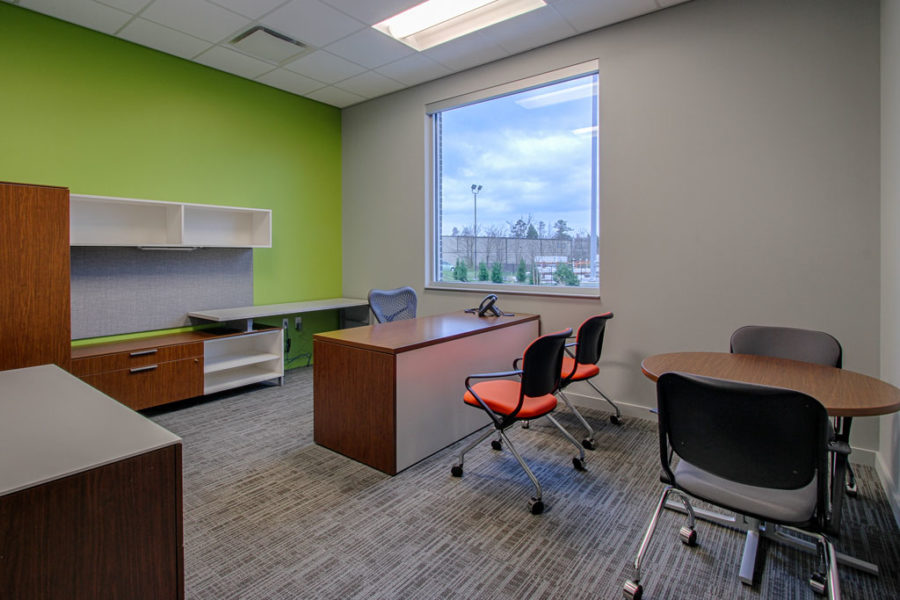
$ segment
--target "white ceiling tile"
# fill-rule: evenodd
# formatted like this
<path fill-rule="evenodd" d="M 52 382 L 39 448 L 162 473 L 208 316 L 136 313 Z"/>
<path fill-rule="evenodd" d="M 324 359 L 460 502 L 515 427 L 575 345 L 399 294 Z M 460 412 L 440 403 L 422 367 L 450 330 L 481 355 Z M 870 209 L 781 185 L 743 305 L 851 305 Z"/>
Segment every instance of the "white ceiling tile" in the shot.
<path fill-rule="evenodd" d="M 408 9 L 422 2 L 422 0 L 380 0 L 376 1 L 368 0 L 322 0 L 325 2 L 347 14 L 368 25 L 373 25 Z"/>
<path fill-rule="evenodd" d="M 347 79 L 335 85 L 338 88 L 367 98 L 371 98 L 386 94 L 404 88 L 403 84 L 372 71 L 369 71 Z"/>
<path fill-rule="evenodd" d="M 321 49 L 285 65 L 287 69 L 314 79 L 330 84 L 364 72 L 366 69 L 356 64 L 322 50 Z"/>
<path fill-rule="evenodd" d="M 415 53 L 394 62 L 378 68 L 377 72 L 408 85 L 414 85 L 428 81 L 450 74 L 450 69 L 418 53 Z"/>
<path fill-rule="evenodd" d="M 208 0 L 213 3 L 252 19 L 257 19 L 261 17 L 281 5 L 285 4 L 289 0 Z"/>
<path fill-rule="evenodd" d="M 243 77 L 253 79 L 274 68 L 273 65 L 245 55 L 231 49 L 215 46 L 197 57 L 195 61 L 199 63 Z"/>
<path fill-rule="evenodd" d="M 346 59 L 369 68 L 374 68 L 397 60 L 414 52 L 412 49 L 380 32 L 369 27 L 326 47 L 328 51 Z"/>
<path fill-rule="evenodd" d="M 500 46 L 494 43 L 486 36 L 482 36 L 480 32 L 476 32 L 423 51 L 423 54 L 456 72 L 503 58 L 511 54 Z"/>
<path fill-rule="evenodd" d="M 482 30 L 482 34 L 501 46 L 512 54 L 518 53 L 554 42 L 576 34 L 577 30 L 568 23 L 550 6 L 545 6 Z"/>
<path fill-rule="evenodd" d="M 65 21 L 108 34 L 114 33 L 126 23 L 133 16 L 129 13 L 101 4 L 92 0 L 68 0 L 64 3 L 57 0 L 22 0 L 18 5 Z"/>
<path fill-rule="evenodd" d="M 282 68 L 276 69 L 257 78 L 257 81 L 298 95 L 305 95 L 317 89 L 324 87 L 323 83 L 314 80 L 292 72 Z"/>
<path fill-rule="evenodd" d="M 311 92 L 305 96 L 320 102 L 341 108 L 355 104 L 365 100 L 365 98 L 352 93 L 331 86 Z"/>
<path fill-rule="evenodd" d="M 292 0 L 291 2 L 276 10 L 261 20 L 263 24 L 287 34 L 304 43 L 317 47 L 321 47 L 361 29 L 366 25 L 316 0 Z"/>
<path fill-rule="evenodd" d="M 251 21 L 221 7 L 202 0 L 155 0 L 140 16 L 213 43 L 229 38 L 250 25 Z"/>
<path fill-rule="evenodd" d="M 602 3 L 595 0 L 568 0 L 563 2 L 555 3 L 552 7 L 561 15 L 576 29 L 580 32 L 585 32 L 658 10 L 655 0 L 606 0 Z"/>
<path fill-rule="evenodd" d="M 192 58 L 210 47 L 210 43 L 141 18 L 136 18 L 119 33 L 118 37 L 173 55 L 188 59 Z"/>
<path fill-rule="evenodd" d="M 130 13 L 135 14 L 148 5 L 151 0 L 96 0 L 103 4 L 108 5 L 112 7 L 120 9 Z"/>

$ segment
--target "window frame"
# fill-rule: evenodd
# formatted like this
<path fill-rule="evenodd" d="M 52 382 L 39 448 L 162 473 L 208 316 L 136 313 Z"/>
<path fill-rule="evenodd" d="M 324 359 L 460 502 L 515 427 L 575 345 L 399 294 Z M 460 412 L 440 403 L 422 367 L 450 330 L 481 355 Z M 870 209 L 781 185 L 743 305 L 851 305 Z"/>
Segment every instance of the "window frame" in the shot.
<path fill-rule="evenodd" d="M 425 289 L 437 290 L 565 297 L 600 298 L 600 283 L 595 287 L 519 285 L 515 284 L 495 284 L 491 282 L 452 282 L 438 281 L 435 276 L 439 269 L 440 254 L 437 245 L 441 237 L 439 213 L 437 203 L 439 195 L 436 168 L 438 148 L 436 142 L 436 113 L 514 94 L 589 75 L 599 75 L 599 60 L 592 60 L 448 98 L 425 105 L 426 151 L 426 231 Z M 597 220 L 598 260 L 598 275 L 601 270 L 599 257 L 600 221 L 598 132 L 594 139 L 594 164 L 593 173 L 596 196 L 592 202 L 592 216 Z M 596 107 L 595 122 L 599 123 L 599 101 Z"/>

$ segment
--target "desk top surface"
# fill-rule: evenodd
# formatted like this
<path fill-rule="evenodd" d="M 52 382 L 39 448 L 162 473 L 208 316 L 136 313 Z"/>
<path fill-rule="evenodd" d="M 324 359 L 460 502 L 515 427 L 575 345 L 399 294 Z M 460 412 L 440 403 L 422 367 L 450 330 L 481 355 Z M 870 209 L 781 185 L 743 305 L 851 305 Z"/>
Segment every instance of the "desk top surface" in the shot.
<path fill-rule="evenodd" d="M 314 335 L 314 340 L 352 346 L 385 353 L 396 354 L 450 340 L 477 334 L 496 329 L 538 320 L 540 315 L 520 314 L 498 317 L 479 317 L 475 314 L 459 311 L 452 313 L 416 318 L 328 332 Z"/>
<path fill-rule="evenodd" d="M 718 378 L 792 389 L 808 394 L 821 402 L 832 416 L 846 417 L 883 415 L 900 410 L 900 389 L 878 379 L 848 370 L 797 361 L 761 356 L 713 352 L 678 352 L 651 356 L 642 361 L 642 372 L 654 382 L 665 372 L 676 371 Z"/>
<path fill-rule="evenodd" d="M 233 321 L 308 312 L 356 307 L 369 305 L 366 299 L 344 298 L 331 298 L 327 299 L 277 304 L 259 305 L 221 309 L 212 309 L 188 312 L 188 316 L 205 320 L 218 322 Z"/>
<path fill-rule="evenodd" d="M 54 365 L 44 365 L 0 372 L 0 496 L 181 442 L 180 438 Z"/>

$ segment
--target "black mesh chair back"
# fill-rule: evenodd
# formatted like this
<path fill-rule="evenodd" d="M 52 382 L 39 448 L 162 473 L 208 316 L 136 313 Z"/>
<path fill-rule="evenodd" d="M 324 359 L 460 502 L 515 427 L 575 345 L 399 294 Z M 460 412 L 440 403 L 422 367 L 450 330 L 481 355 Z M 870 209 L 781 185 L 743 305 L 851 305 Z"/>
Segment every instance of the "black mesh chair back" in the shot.
<path fill-rule="evenodd" d="M 840 368 L 842 364 L 842 348 L 837 339 L 825 332 L 795 328 L 764 326 L 746 326 L 738 329 L 731 336 L 731 352 L 735 353 L 766 356 L 795 360 Z"/>
<path fill-rule="evenodd" d="M 571 333 L 571 328 L 560 332 L 544 335 L 533 341 L 526 349 L 523 355 L 521 383 L 522 395 L 530 397 L 536 397 L 554 393 L 558 389 L 561 379 L 562 362 L 566 340 Z"/>
<path fill-rule="evenodd" d="M 379 323 L 415 318 L 417 306 L 417 295 L 413 288 L 407 286 L 388 290 L 375 289 L 369 290 L 368 301 L 372 311 Z"/>
<path fill-rule="evenodd" d="M 827 417 L 826 409 L 816 399 L 797 391 L 678 373 L 664 373 L 657 382 L 661 458 L 664 470 L 677 487 L 678 483 L 669 466 L 669 449 L 696 467 L 737 483 L 760 487 L 791 490 L 807 486 L 819 472 L 823 498 L 825 492 Z"/>
<path fill-rule="evenodd" d="M 578 330 L 576 341 L 577 342 L 575 359 L 577 363 L 586 364 L 594 364 L 599 361 L 601 354 L 606 325 L 607 321 L 613 318 L 613 312 L 609 312 L 591 317 L 582 323 Z"/>

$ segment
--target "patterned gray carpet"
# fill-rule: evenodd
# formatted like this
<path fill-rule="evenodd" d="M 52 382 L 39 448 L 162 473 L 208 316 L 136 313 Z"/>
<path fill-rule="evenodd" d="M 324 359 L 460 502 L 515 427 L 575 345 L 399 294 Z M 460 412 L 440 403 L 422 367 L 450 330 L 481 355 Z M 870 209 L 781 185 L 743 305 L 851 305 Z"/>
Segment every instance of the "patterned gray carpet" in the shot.
<path fill-rule="evenodd" d="M 576 472 L 571 465 L 573 450 L 547 423 L 535 422 L 529 430 L 511 429 L 511 437 L 542 483 L 547 511 L 534 517 L 526 509 L 532 486 L 508 452 L 493 452 L 487 443 L 467 455 L 465 477 L 456 480 L 449 473 L 458 443 L 392 478 L 313 444 L 312 368 L 289 371 L 284 387 L 261 385 L 147 412 L 147 416 L 183 438 L 185 581 L 187 599 L 548 599 L 617 599 L 660 491 L 655 424 L 630 418 L 620 428 L 609 424 L 606 413 L 584 411 L 598 430 L 598 449 L 588 453 L 587 472 Z M 737 574 L 743 539 L 738 532 L 700 522 L 698 548 L 686 548 L 676 538 L 684 517 L 666 511 L 644 567 L 645 599 L 759 598 L 770 599 L 814 598 L 806 580 L 815 565 L 812 556 L 774 544 L 764 544 L 760 581 L 753 589 L 740 584 Z M 859 497 L 846 503 L 839 550 L 879 564 L 883 573 L 877 578 L 845 567 L 840 571 L 844 599 L 900 599 L 900 537 L 873 469 L 858 467 Z M 559 419 L 573 431 L 578 429 L 564 412 Z"/>

